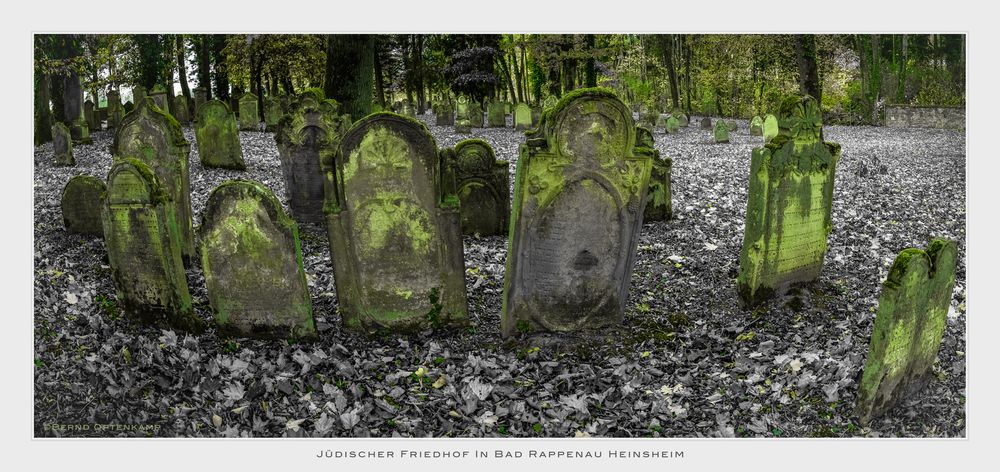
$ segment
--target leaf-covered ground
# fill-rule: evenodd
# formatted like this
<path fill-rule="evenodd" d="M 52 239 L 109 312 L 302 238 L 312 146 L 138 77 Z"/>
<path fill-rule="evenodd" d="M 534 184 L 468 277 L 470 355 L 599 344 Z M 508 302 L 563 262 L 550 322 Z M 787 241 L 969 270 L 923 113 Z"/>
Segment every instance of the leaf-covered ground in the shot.
<path fill-rule="evenodd" d="M 834 191 L 833 230 L 822 276 L 815 282 L 752 311 L 738 308 L 734 287 L 742 236 L 750 153 L 761 138 L 748 135 L 745 120 L 728 144 L 713 144 L 710 131 L 698 129 L 697 119 L 675 136 L 655 132 L 656 148 L 673 159 L 673 221 L 643 225 L 624 325 L 613 332 L 568 336 L 538 335 L 505 341 L 498 335 L 506 237 L 465 237 L 466 278 L 472 328 L 372 338 L 341 331 L 326 233 L 321 226 L 300 225 L 307 275 L 321 340 L 310 344 L 221 338 L 211 331 L 199 336 L 138 325 L 119 311 L 102 240 L 65 234 L 59 203 L 62 188 L 71 176 L 82 173 L 104 178 L 111 166 L 109 132 L 93 132 L 94 144 L 75 146 L 76 168 L 53 168 L 51 143 L 36 148 L 34 158 L 34 254 L 35 436 L 347 436 L 399 436 L 830 437 L 960 437 L 965 435 L 965 136 L 959 131 L 829 126 L 825 138 L 843 145 Z M 952 238 L 959 242 L 960 257 L 952 306 L 933 381 L 920 393 L 868 427 L 859 426 L 852 409 L 873 323 L 880 286 L 895 255 L 905 247 L 924 247 L 931 236 Z M 284 188 L 273 134 L 240 132 L 248 172 L 201 168 L 192 130 L 184 128 L 192 147 L 190 159 L 193 212 L 197 226 L 210 189 L 229 178 L 261 180 L 283 200 Z M 513 166 L 524 134 L 507 128 L 472 130 Z M 211 319 L 201 271 L 196 267 L 187 274 L 198 315 Z M 444 127 L 429 126 L 441 147 L 468 137 Z M 158 429 L 75 429 L 64 425 L 156 425 Z"/>

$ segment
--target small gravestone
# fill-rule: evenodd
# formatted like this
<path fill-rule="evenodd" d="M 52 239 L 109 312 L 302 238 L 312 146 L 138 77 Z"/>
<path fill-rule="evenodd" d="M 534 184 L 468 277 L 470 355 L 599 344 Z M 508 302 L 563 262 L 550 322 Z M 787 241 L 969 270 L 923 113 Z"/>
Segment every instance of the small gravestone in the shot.
<path fill-rule="evenodd" d="M 198 87 L 193 90 L 193 98 L 194 104 L 193 111 L 193 115 L 197 117 L 198 110 L 202 104 L 208 101 L 208 93 L 206 89 L 202 87 Z"/>
<path fill-rule="evenodd" d="M 729 132 L 732 133 L 737 131 L 739 126 L 738 127 L 738 123 L 734 120 L 726 120 L 726 126 Z"/>
<path fill-rule="evenodd" d="M 542 105 L 545 110 L 555 107 L 558 102 L 558 98 L 553 95 L 548 95 L 543 101 Z"/>
<path fill-rule="evenodd" d="M 653 110 L 648 110 L 644 111 L 641 111 L 639 115 L 639 125 L 644 126 L 650 129 L 654 129 L 657 127 L 658 121 L 664 128 L 666 124 L 665 121 L 660 122 L 659 119 L 661 114 Z"/>
<path fill-rule="evenodd" d="M 740 297 L 746 307 L 756 305 L 776 293 L 784 292 L 792 283 L 811 281 L 819 276 L 827 248 L 827 238 L 832 228 L 831 213 L 835 168 L 840 156 L 840 145 L 822 140 L 822 120 L 815 99 L 805 96 L 787 98 L 781 103 L 779 124 L 780 134 L 760 148 L 754 149 L 751 160 L 744 238 L 737 282 Z"/>
<path fill-rule="evenodd" d="M 472 99 L 468 105 L 468 118 L 471 127 L 476 128 L 484 128 L 484 120 L 483 111 L 480 103 Z"/>
<path fill-rule="evenodd" d="M 202 265 L 208 297 L 218 326 L 223 333 L 241 336 L 286 339 L 316 338 L 316 330 L 306 278 L 303 268 L 302 252 L 296 223 L 287 216 L 272 191 L 259 182 L 231 180 L 219 185 L 210 194 L 199 231 Z"/>
<path fill-rule="evenodd" d="M 101 127 L 99 123 L 98 118 L 99 113 L 95 110 L 94 103 L 90 100 L 86 100 L 83 105 L 84 109 L 84 114 L 89 130 L 92 131 L 99 130 Z"/>
<path fill-rule="evenodd" d="M 235 170 L 246 170 L 246 165 L 243 158 L 235 117 L 224 102 L 217 100 L 208 100 L 199 109 L 195 125 L 195 134 L 200 160 L 203 166 L 211 168 L 221 168 Z"/>
<path fill-rule="evenodd" d="M 459 200 L 455 193 L 454 163 L 444 158 L 450 153 L 438 151 L 435 141 L 421 122 L 390 113 L 377 113 L 356 122 L 343 138 L 334 166 L 328 169 L 327 181 L 343 183 L 327 194 L 327 218 L 340 314 L 347 329 L 411 331 L 440 326 L 468 323 L 464 275 L 463 248 L 460 225 Z"/>
<path fill-rule="evenodd" d="M 534 128 L 539 124 L 542 112 L 542 108 L 537 106 L 531 106 L 531 127 Z"/>
<path fill-rule="evenodd" d="M 766 143 L 779 134 L 779 127 L 777 118 L 773 114 L 769 114 L 765 116 L 763 121 L 762 132 L 764 143 Z"/>
<path fill-rule="evenodd" d="M 189 104 L 187 98 L 183 95 L 174 96 L 174 116 L 177 121 L 183 125 L 188 125 L 191 121 L 191 117 L 189 111 Z"/>
<path fill-rule="evenodd" d="M 701 119 L 700 124 L 700 128 L 704 130 L 709 130 L 713 129 L 712 121 L 709 117 L 705 117 Z"/>
<path fill-rule="evenodd" d="M 459 134 L 471 134 L 471 122 L 466 118 L 457 121 L 455 125 L 455 132 Z"/>
<path fill-rule="evenodd" d="M 60 122 L 56 122 L 52 127 L 52 138 L 54 159 L 53 166 L 75 166 L 75 161 L 73 154 L 73 144 L 70 129 L 64 124 Z"/>
<path fill-rule="evenodd" d="M 468 98 L 464 95 L 460 95 L 457 100 L 456 111 L 456 121 L 465 119 L 467 120 L 469 116 L 469 107 L 468 109 L 469 102 Z"/>
<path fill-rule="evenodd" d="M 102 211 L 103 231 L 113 280 L 117 291 L 118 299 L 126 313 L 148 323 L 163 324 L 186 330 L 198 331 L 202 330 L 202 321 L 192 312 L 192 302 L 188 289 L 181 253 L 181 240 L 168 189 L 162 187 L 154 172 L 141 161 L 131 158 L 121 158 L 116 160 L 108 176 L 108 186 Z"/>
<path fill-rule="evenodd" d="M 265 102 L 265 129 L 269 132 L 274 132 L 277 130 L 279 122 L 283 114 L 281 106 L 280 99 L 276 97 L 269 97 Z"/>
<path fill-rule="evenodd" d="M 132 101 L 133 105 L 138 104 L 144 102 L 147 95 L 146 87 L 140 85 L 133 87 L 132 91 L 133 97 Z"/>
<path fill-rule="evenodd" d="M 108 128 L 111 129 L 117 129 L 124 117 L 125 111 L 120 99 L 120 93 L 116 90 L 110 90 L 107 92 Z"/>
<path fill-rule="evenodd" d="M 97 178 L 87 175 L 78 175 L 71 178 L 64 188 L 61 198 L 61 208 L 66 232 L 99 237 L 103 236 L 103 226 L 101 216 L 101 211 L 103 204 L 103 195 L 106 190 L 105 184 Z"/>
<path fill-rule="evenodd" d="M 515 107 L 513 120 L 515 129 L 520 130 L 526 130 L 533 127 L 532 110 L 528 104 L 522 102 L 517 104 Z"/>
<path fill-rule="evenodd" d="M 260 121 L 257 108 L 258 104 L 256 95 L 248 92 L 242 95 L 239 100 L 239 130 L 258 131 Z"/>
<path fill-rule="evenodd" d="M 729 132 L 730 132 L 729 128 L 724 121 L 720 119 L 716 121 L 715 127 L 713 133 L 715 143 L 728 143 L 730 139 Z"/>
<path fill-rule="evenodd" d="M 164 191 L 169 195 L 169 203 L 172 207 L 180 237 L 181 254 L 187 262 L 194 256 L 194 240 L 190 199 L 189 151 L 190 147 L 178 122 L 170 115 L 155 105 L 152 99 L 148 98 L 143 102 L 139 103 L 136 109 L 125 117 L 120 127 L 116 132 L 111 150 L 115 161 L 121 158 L 134 157 L 145 163 L 152 169 Z"/>
<path fill-rule="evenodd" d="M 79 75 L 74 71 L 63 77 L 63 110 L 65 122 L 70 130 L 71 137 L 74 144 L 92 144 L 92 139 L 89 134 L 90 128 L 88 124 L 88 119 L 85 115 L 83 89 Z"/>
<path fill-rule="evenodd" d="M 506 125 L 505 103 L 494 100 L 488 103 L 487 108 L 487 127 L 505 127 Z"/>
<path fill-rule="evenodd" d="M 670 116 L 669 114 L 665 114 L 661 113 L 662 114 L 658 114 L 656 119 L 655 126 L 657 128 L 666 128 L 667 124 L 667 120 Z"/>
<path fill-rule="evenodd" d="M 505 336 L 533 330 L 568 331 L 616 325 L 623 320 L 634 254 L 638 240 L 651 168 L 652 149 L 636 146 L 636 128 L 630 110 L 608 89 L 578 89 L 564 96 L 556 106 L 546 111 L 538 128 L 527 133 L 517 165 L 509 247 L 504 285 L 501 333 Z"/>
<path fill-rule="evenodd" d="M 161 110 L 169 114 L 173 115 L 169 106 L 169 98 L 166 90 L 161 85 L 157 84 L 149 91 L 148 95 Z"/>
<path fill-rule="evenodd" d="M 466 235 L 476 234 L 486 236 L 506 234 L 510 212 L 509 193 L 509 165 L 507 161 L 497 160 L 489 144 L 479 139 L 470 139 L 459 142 L 454 148 L 456 169 L 457 193 L 461 203 L 460 209 L 462 233 Z"/>
<path fill-rule="evenodd" d="M 754 116 L 751 121 L 749 127 L 749 134 L 757 136 L 763 136 L 763 120 L 758 116 Z"/>
<path fill-rule="evenodd" d="M 126 101 L 123 107 L 126 115 L 134 110 L 134 105 L 132 101 Z"/>
<path fill-rule="evenodd" d="M 679 127 L 687 127 L 689 124 L 689 118 L 684 112 L 679 109 L 676 109 L 670 114 L 677 119 Z"/>
<path fill-rule="evenodd" d="M 504 111 L 506 115 L 511 115 L 513 112 L 513 104 L 509 101 L 504 101 Z"/>
<path fill-rule="evenodd" d="M 883 285 L 867 358 L 859 386 L 856 409 L 862 424 L 869 424 L 873 418 L 882 415 L 907 398 L 922 390 L 934 378 L 932 370 L 945 329 L 955 278 L 957 247 L 953 241 L 934 239 L 926 251 L 913 248 L 903 250 L 896 258 Z"/>
<path fill-rule="evenodd" d="M 453 126 L 455 122 L 455 111 L 453 102 L 449 100 L 445 101 L 440 101 L 436 103 L 435 112 L 435 124 L 438 126 Z"/>
<path fill-rule="evenodd" d="M 675 134 L 679 132 L 680 124 L 679 120 L 675 116 L 671 115 L 666 119 L 665 128 L 666 133 L 671 134 Z"/>
<path fill-rule="evenodd" d="M 644 152 L 652 155 L 652 166 L 646 198 L 646 203 L 642 221 L 647 222 L 668 220 L 672 219 L 672 200 L 670 179 L 671 175 L 672 158 L 661 158 L 659 151 L 655 150 L 655 145 L 652 132 L 648 129 L 637 125 L 636 132 L 636 148 L 644 148 Z"/>

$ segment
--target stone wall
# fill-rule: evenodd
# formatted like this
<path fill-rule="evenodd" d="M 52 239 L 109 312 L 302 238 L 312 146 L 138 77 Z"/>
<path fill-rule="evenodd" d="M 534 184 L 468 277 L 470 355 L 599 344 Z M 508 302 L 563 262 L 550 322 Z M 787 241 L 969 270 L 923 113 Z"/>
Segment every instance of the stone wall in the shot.
<path fill-rule="evenodd" d="M 885 126 L 892 127 L 925 128 L 947 128 L 952 129 L 965 127 L 965 107 L 928 107 L 906 106 L 887 106 L 885 113 Z"/>

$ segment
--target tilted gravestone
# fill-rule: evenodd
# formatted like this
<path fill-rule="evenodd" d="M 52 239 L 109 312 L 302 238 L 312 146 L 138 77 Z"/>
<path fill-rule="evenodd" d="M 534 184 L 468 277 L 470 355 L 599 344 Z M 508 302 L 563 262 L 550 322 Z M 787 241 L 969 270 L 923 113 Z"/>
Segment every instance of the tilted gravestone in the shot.
<path fill-rule="evenodd" d="M 53 166 L 75 166 L 75 161 L 73 154 L 73 143 L 70 129 L 64 124 L 60 122 L 55 122 L 52 127 L 52 133 L 53 153 L 54 157 Z"/>
<path fill-rule="evenodd" d="M 153 170 L 137 159 L 118 158 L 108 174 L 108 187 L 102 211 L 103 230 L 113 279 L 119 300 L 125 312 L 149 323 L 164 324 L 184 330 L 201 331 L 203 323 L 193 312 L 181 255 L 181 239 L 169 191 L 161 185 Z"/>
<path fill-rule="evenodd" d="M 161 85 L 157 84 L 148 93 L 148 97 L 152 99 L 156 105 L 158 107 L 163 111 L 173 116 L 173 110 L 170 109 L 169 102 L 169 97 L 166 90 Z"/>
<path fill-rule="evenodd" d="M 868 424 L 875 417 L 880 416 L 908 397 L 920 391 L 933 379 L 932 368 L 944 334 L 955 277 L 957 247 L 954 241 L 936 239 L 931 242 L 926 251 L 913 248 L 903 250 L 896 258 L 883 285 L 867 358 L 859 386 L 856 409 L 862 424 Z"/>
<path fill-rule="evenodd" d="M 400 108 L 400 114 L 413 118 L 415 118 L 416 114 L 415 109 L 411 102 L 407 101 L 402 101 Z"/>
<path fill-rule="evenodd" d="M 174 106 L 174 116 L 177 121 L 183 125 L 189 124 L 191 121 L 191 116 L 189 110 L 189 104 L 187 98 L 183 95 L 179 95 L 174 98 L 173 104 Z"/>
<path fill-rule="evenodd" d="M 268 97 L 265 102 L 265 129 L 269 132 L 274 132 L 278 129 L 278 124 L 283 114 L 280 99 L 277 97 Z"/>
<path fill-rule="evenodd" d="M 454 103 L 449 100 L 444 101 L 440 101 L 435 104 L 435 124 L 438 126 L 453 126 L 455 122 L 455 114 Z"/>
<path fill-rule="evenodd" d="M 679 132 L 680 124 L 679 120 L 675 116 L 671 115 L 666 119 L 665 128 L 666 133 L 671 134 L 675 134 Z"/>
<path fill-rule="evenodd" d="M 331 166 L 342 136 L 351 123 L 349 117 L 338 115 L 337 101 L 322 99 L 312 92 L 306 91 L 297 97 L 289 112 L 279 121 L 279 130 L 275 136 L 278 148 L 286 190 L 293 217 L 299 222 L 321 224 L 325 222 L 324 209 L 324 166 Z"/>
<path fill-rule="evenodd" d="M 99 113 L 95 110 L 94 103 L 89 99 L 84 102 L 84 113 L 85 119 L 87 123 L 89 131 L 93 131 L 98 130 L 101 128 L 98 118 Z"/>
<path fill-rule="evenodd" d="M 515 130 L 525 130 L 533 128 L 532 109 L 528 104 L 522 102 L 517 104 L 514 109 L 514 116 L 513 118 Z"/>
<path fill-rule="evenodd" d="M 765 116 L 763 121 L 762 132 L 764 143 L 766 143 L 779 134 L 779 127 L 777 118 L 773 114 L 769 114 Z"/>
<path fill-rule="evenodd" d="M 455 193 L 454 164 L 445 159 L 447 152 L 439 153 L 434 139 L 423 124 L 412 119 L 389 113 L 377 113 L 356 122 L 344 137 L 333 168 L 328 169 L 328 181 L 343 183 L 327 194 L 328 226 L 340 314 L 347 329 L 407 331 L 436 326 L 466 324 L 468 319 L 464 278 L 463 245 L 460 226 L 459 201 Z"/>
<path fill-rule="evenodd" d="M 239 129 L 244 130 L 255 131 L 259 130 L 259 125 L 260 121 L 257 108 L 258 104 L 256 95 L 248 92 L 242 95 L 239 100 Z"/>
<path fill-rule="evenodd" d="M 155 105 L 152 99 L 148 98 L 143 102 L 139 103 L 136 109 L 125 117 L 120 127 L 116 132 L 111 151 L 115 159 L 133 157 L 145 163 L 153 170 L 164 190 L 170 196 L 169 203 L 173 208 L 180 236 L 181 254 L 186 262 L 195 256 L 190 197 L 189 153 L 190 147 L 184 136 L 179 123 L 171 116 Z"/>
<path fill-rule="evenodd" d="M 103 204 L 103 195 L 106 190 L 105 184 L 97 178 L 87 175 L 78 175 L 71 178 L 65 186 L 61 196 L 61 207 L 64 225 L 67 232 L 99 237 L 103 236 L 103 225 L 101 217 L 101 211 Z"/>
<path fill-rule="evenodd" d="M 199 157 L 203 166 L 211 168 L 222 168 L 234 170 L 247 170 L 243 157 L 235 117 L 224 102 L 217 100 L 209 100 L 199 107 L 198 114 L 194 128 Z"/>
<path fill-rule="evenodd" d="M 728 143 L 730 139 L 729 132 L 729 128 L 724 121 L 720 119 L 716 121 L 715 127 L 713 133 L 715 143 Z"/>
<path fill-rule="evenodd" d="M 754 116 L 751 121 L 749 127 L 749 134 L 757 136 L 763 136 L 763 120 L 758 116 Z"/>
<path fill-rule="evenodd" d="M 652 165 L 646 197 L 646 203 L 643 215 L 643 221 L 647 222 L 668 220 L 672 219 L 672 200 L 670 179 L 672 167 L 672 158 L 661 158 L 659 151 L 655 150 L 655 145 L 652 132 L 645 127 L 637 126 L 636 131 L 636 148 L 645 148 L 645 152 L 652 155 Z"/>
<path fill-rule="evenodd" d="M 457 193 L 461 203 L 460 209 L 462 233 L 466 235 L 478 234 L 483 236 L 502 235 L 507 233 L 510 210 L 509 162 L 497 159 L 491 147 L 487 142 L 477 139 L 468 139 L 457 143 L 454 149 L 455 154 Z"/>
<path fill-rule="evenodd" d="M 680 109 L 676 109 L 672 111 L 671 115 L 677 119 L 679 127 L 687 127 L 689 124 L 689 119 L 687 115 Z"/>
<path fill-rule="evenodd" d="M 471 128 L 484 128 L 484 119 L 482 107 L 478 101 L 471 100 L 468 105 L 468 118 Z"/>
<path fill-rule="evenodd" d="M 700 128 L 704 130 L 708 130 L 713 129 L 712 120 L 708 117 L 704 117 L 700 122 Z"/>
<path fill-rule="evenodd" d="M 630 111 L 611 91 L 604 89 L 580 89 L 565 95 L 554 108 L 547 109 L 538 128 L 528 133 L 517 163 L 514 198 L 504 286 L 501 331 L 504 336 L 537 329 L 565 331 L 613 325 L 622 322 L 652 163 L 652 150 L 636 146 L 636 128 Z"/>
<path fill-rule="evenodd" d="M 831 215 L 835 168 L 840 156 L 840 145 L 822 141 L 822 119 L 815 99 L 805 96 L 787 98 L 782 103 L 779 116 L 780 134 L 762 147 L 754 149 L 752 154 L 744 236 L 737 282 L 739 295 L 746 306 L 756 305 L 775 293 L 780 293 L 793 283 L 810 281 L 819 276 L 827 246 L 827 237 L 832 228 Z"/>
<path fill-rule="evenodd" d="M 208 199 L 199 231 L 201 258 L 207 292 L 216 322 L 222 332 L 241 336 L 286 339 L 316 338 L 316 331 L 296 223 L 287 216 L 272 191 L 259 182 L 230 180 L 213 189 Z"/>
<path fill-rule="evenodd" d="M 460 95 L 457 100 L 456 109 L 456 121 L 468 119 L 469 115 L 469 108 L 468 110 L 469 101 L 467 97 L 463 95 Z"/>
<path fill-rule="evenodd" d="M 661 114 L 653 110 L 644 110 L 639 112 L 639 122 L 638 124 L 649 128 L 650 129 L 654 129 L 659 126 L 665 127 L 665 121 L 660 121 Z"/>
<path fill-rule="evenodd" d="M 506 125 L 505 103 L 500 101 L 492 100 L 487 104 L 487 126 L 492 127 L 505 127 Z"/>

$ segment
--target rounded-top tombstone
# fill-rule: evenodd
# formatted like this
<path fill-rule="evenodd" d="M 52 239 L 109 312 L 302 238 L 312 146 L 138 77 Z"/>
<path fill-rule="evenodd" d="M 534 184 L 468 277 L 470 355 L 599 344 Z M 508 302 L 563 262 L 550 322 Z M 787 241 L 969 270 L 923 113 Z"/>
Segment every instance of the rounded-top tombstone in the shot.
<path fill-rule="evenodd" d="M 239 129 L 244 130 L 255 131 L 259 130 L 259 126 L 258 101 L 257 96 L 252 93 L 248 92 L 239 97 Z"/>
<path fill-rule="evenodd" d="M 195 133 L 199 157 L 203 167 L 222 168 L 234 170 L 246 170 L 246 165 L 243 159 L 235 117 L 230 111 L 227 104 L 219 100 L 209 100 L 202 104 L 198 110 L 195 126 Z"/>
<path fill-rule="evenodd" d="M 714 128 L 713 135 L 715 143 L 728 143 L 730 139 L 730 129 L 723 119 L 717 120 Z"/>
<path fill-rule="evenodd" d="M 773 138 L 779 134 L 779 128 L 777 118 L 773 114 L 769 114 L 765 116 L 763 121 L 762 132 L 763 139 L 765 143 L 769 142 Z"/>
<path fill-rule="evenodd" d="M 99 237 L 103 236 L 103 229 L 101 217 L 102 199 L 107 187 L 101 180 L 89 175 L 76 175 L 69 180 L 63 190 L 61 197 L 61 207 L 64 224 L 67 232 Z"/>
<path fill-rule="evenodd" d="M 489 143 L 479 139 L 466 139 L 455 145 L 457 193 L 461 203 L 460 211 L 462 232 L 467 235 L 476 234 L 484 236 L 506 234 L 508 227 L 508 220 L 510 212 L 509 195 L 509 163 L 505 161 L 498 161 Z"/>

